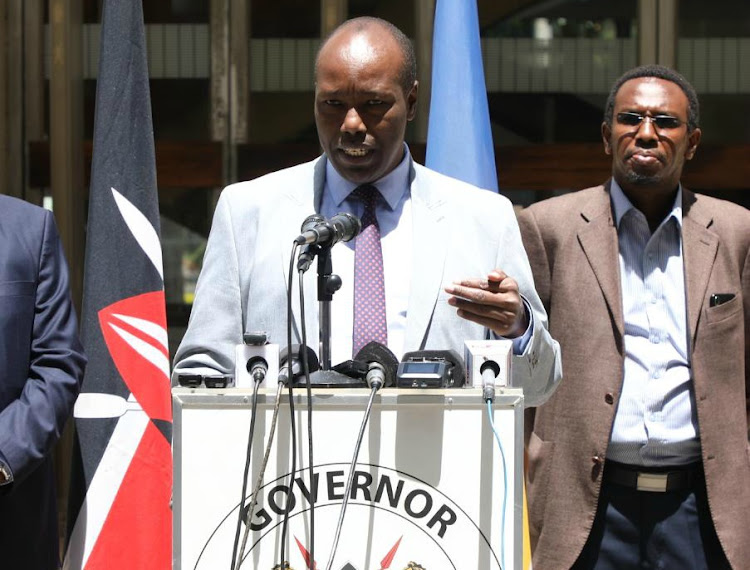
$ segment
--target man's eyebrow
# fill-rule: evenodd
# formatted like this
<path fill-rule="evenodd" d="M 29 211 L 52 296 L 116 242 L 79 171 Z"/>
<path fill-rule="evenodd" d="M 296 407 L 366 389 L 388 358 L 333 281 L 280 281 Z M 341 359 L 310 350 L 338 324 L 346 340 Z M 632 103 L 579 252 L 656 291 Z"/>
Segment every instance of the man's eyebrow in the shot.
<path fill-rule="evenodd" d="M 357 90 L 355 95 L 375 98 L 383 98 L 389 95 L 390 91 L 386 89 L 372 89 L 368 90 Z M 352 92 L 348 90 L 336 89 L 330 89 L 318 88 L 318 94 L 332 97 L 352 94 Z"/>

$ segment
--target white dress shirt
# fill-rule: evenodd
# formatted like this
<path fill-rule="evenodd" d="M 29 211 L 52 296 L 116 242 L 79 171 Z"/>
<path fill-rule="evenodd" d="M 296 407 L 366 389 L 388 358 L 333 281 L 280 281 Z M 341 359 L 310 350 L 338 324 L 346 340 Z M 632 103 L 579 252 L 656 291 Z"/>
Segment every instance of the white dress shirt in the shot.
<path fill-rule="evenodd" d="M 619 256 L 625 335 L 624 381 L 607 454 L 609 459 L 625 463 L 645 466 L 686 464 L 701 459 L 694 391 L 689 360 L 685 288 L 681 233 L 682 223 L 682 187 L 678 190 L 672 210 L 652 235 L 644 214 L 634 207 L 614 180 L 610 187 L 618 234 Z"/>

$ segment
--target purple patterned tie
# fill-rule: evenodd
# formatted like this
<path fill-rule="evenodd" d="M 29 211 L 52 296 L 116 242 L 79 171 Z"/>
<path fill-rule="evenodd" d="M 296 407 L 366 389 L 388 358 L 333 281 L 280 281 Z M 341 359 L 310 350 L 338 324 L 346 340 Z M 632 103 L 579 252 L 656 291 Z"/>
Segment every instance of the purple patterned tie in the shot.
<path fill-rule="evenodd" d="M 372 340 L 387 346 L 387 329 L 383 262 L 379 228 L 375 212 L 377 202 L 381 195 L 375 186 L 365 184 L 358 187 L 350 194 L 364 203 L 364 212 L 361 219 L 363 229 L 356 239 L 355 246 L 354 285 L 354 294 L 353 357 L 355 357 L 362 347 Z"/>

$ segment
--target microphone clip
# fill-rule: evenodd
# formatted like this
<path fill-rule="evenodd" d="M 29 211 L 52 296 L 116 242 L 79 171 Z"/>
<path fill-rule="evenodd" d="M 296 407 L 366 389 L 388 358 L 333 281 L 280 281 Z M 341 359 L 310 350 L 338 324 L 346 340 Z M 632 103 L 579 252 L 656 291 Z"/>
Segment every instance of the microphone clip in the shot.
<path fill-rule="evenodd" d="M 491 381 L 494 386 L 501 387 L 511 386 L 512 346 L 512 341 L 507 339 L 496 339 L 492 340 L 466 340 L 464 346 L 467 381 L 474 387 L 483 387 Z"/>
<path fill-rule="evenodd" d="M 300 250 L 297 265 L 297 270 L 301 272 L 306 272 L 310 267 L 313 261 L 322 248 L 316 244 L 304 244 Z"/>
<path fill-rule="evenodd" d="M 269 378 L 277 378 L 279 371 L 279 344 L 268 343 L 268 334 L 259 330 L 243 333 L 243 343 L 235 346 L 235 365 L 234 386 L 242 388 L 252 388 L 261 377 L 260 387 L 265 386 Z"/>

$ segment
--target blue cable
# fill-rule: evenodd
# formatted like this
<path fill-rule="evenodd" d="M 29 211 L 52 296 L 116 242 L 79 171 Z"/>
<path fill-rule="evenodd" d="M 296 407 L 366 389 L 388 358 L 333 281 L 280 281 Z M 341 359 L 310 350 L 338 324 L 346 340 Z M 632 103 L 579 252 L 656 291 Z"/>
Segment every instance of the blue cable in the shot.
<path fill-rule="evenodd" d="M 507 501 L 507 494 L 508 490 L 506 460 L 502 444 L 494 424 L 494 419 L 492 411 L 492 400 L 487 399 L 487 408 L 489 423 L 496 440 L 500 453 L 502 459 L 503 481 L 504 488 L 501 515 L 501 559 L 503 562 L 503 566 L 505 566 L 505 525 Z"/>

